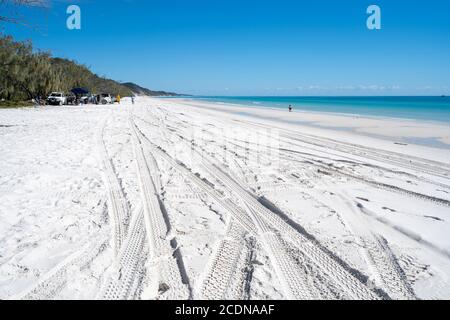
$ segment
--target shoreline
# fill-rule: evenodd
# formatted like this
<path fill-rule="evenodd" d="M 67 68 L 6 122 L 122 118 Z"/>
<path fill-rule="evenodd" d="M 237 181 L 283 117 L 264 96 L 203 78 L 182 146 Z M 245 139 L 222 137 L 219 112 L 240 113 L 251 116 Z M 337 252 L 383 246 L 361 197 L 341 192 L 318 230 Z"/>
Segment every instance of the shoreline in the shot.
<path fill-rule="evenodd" d="M 352 117 L 357 118 L 363 118 L 377 120 L 385 120 L 406 121 L 421 122 L 437 125 L 448 125 L 450 128 L 450 123 L 443 121 L 425 119 L 407 118 L 396 117 L 371 115 L 354 113 L 335 112 L 319 111 L 314 111 L 302 109 L 300 107 L 294 108 L 294 113 L 309 113 L 326 115 L 335 116 Z M 228 103 L 224 102 L 220 102 L 208 101 L 199 99 L 191 98 L 186 98 L 186 100 L 200 101 L 204 101 L 210 103 L 221 105 L 225 105 L 239 107 L 243 107 L 253 109 L 258 109 L 278 111 L 284 111 L 286 108 L 265 107 L 261 105 L 257 104 L 249 105 Z M 168 97 L 168 99 L 176 99 L 172 98 Z"/>
<path fill-rule="evenodd" d="M 308 109 L 298 105 L 293 102 L 287 101 L 282 104 L 281 103 L 277 103 L 280 107 L 269 106 L 271 102 L 264 103 L 266 102 L 247 101 L 249 103 L 243 103 L 209 100 L 208 98 L 189 96 L 183 96 L 179 97 L 167 97 L 167 99 L 180 100 L 189 100 L 220 105 L 225 105 L 237 107 L 256 108 L 267 110 L 284 111 L 289 104 L 293 105 L 295 112 L 316 113 L 318 114 L 333 115 L 355 117 L 363 117 L 361 118 L 384 120 L 388 119 L 400 121 L 413 121 L 422 122 L 439 125 L 446 125 L 450 126 L 450 122 L 449 119 L 444 120 L 430 119 L 424 118 L 404 117 L 384 115 L 366 114 L 353 112 L 325 111 Z M 327 98 L 369 98 L 366 96 L 344 96 L 342 97 L 324 97 Z M 385 98 L 411 98 L 415 96 L 388 96 Z M 435 96 L 416 96 L 419 98 L 435 98 Z M 313 98 L 325 98 L 323 97 L 310 97 Z M 265 97 L 253 97 L 256 99 Z M 292 97 L 280 97 L 281 98 L 291 98 Z M 311 98 L 309 97 L 300 97 L 303 98 Z M 369 97 L 372 98 L 379 98 L 377 97 Z M 239 98 L 246 98 L 245 96 Z"/>
<path fill-rule="evenodd" d="M 213 110 L 259 118 L 263 120 L 281 122 L 306 127 L 343 132 L 347 132 L 362 136 L 390 141 L 395 140 L 394 142 L 403 143 L 445 150 L 450 150 L 450 125 L 435 121 L 397 118 L 326 112 L 318 112 L 303 110 L 299 110 L 289 113 L 281 109 L 267 107 L 247 106 L 217 102 L 198 100 L 191 98 L 165 98 L 161 101 L 171 101 L 191 105 L 195 107 L 205 107 Z"/>

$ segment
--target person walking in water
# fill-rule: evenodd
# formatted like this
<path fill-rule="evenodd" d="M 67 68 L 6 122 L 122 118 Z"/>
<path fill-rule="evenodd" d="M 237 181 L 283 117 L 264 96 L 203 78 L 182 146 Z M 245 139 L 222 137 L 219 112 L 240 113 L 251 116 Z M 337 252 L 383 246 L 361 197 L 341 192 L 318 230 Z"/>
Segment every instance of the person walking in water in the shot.
<path fill-rule="evenodd" d="M 289 112 L 292 112 L 293 110 L 293 109 L 292 105 L 289 105 Z"/>

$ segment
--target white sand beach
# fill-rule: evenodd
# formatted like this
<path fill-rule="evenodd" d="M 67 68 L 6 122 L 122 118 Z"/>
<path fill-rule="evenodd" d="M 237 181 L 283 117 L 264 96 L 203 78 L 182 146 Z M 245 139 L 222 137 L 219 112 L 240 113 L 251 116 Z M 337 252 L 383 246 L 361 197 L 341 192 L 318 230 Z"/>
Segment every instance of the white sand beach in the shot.
<path fill-rule="evenodd" d="M 119 105 L 0 109 L 0 299 L 364 299 L 450 299 L 450 126 L 428 122 L 347 116 L 297 111 L 292 113 L 287 111 L 216 104 L 188 99 L 162 99 L 138 97 L 134 106 L 128 98 Z"/>

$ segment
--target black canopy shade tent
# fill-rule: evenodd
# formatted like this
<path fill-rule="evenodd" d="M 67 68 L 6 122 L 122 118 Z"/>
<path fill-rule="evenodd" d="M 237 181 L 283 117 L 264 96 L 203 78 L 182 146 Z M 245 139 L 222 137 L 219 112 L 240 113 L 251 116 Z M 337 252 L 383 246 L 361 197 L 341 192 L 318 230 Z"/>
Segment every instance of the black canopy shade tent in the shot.
<path fill-rule="evenodd" d="M 74 88 L 70 91 L 73 93 L 73 101 L 71 101 L 71 103 L 76 104 L 80 103 L 80 102 L 84 104 L 90 103 L 94 103 L 93 97 L 90 93 L 88 89 L 77 87 L 78 88 Z"/>
<path fill-rule="evenodd" d="M 89 93 L 89 90 L 88 90 L 84 88 L 74 88 L 70 91 L 73 93 L 78 96 L 85 95 Z"/>

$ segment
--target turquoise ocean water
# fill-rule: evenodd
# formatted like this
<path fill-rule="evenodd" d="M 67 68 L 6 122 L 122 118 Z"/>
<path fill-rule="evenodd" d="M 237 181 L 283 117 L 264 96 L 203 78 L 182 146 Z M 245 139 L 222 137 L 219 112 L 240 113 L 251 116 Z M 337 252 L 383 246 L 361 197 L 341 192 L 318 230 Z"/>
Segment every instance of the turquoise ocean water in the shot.
<path fill-rule="evenodd" d="M 202 96 L 204 97 L 189 97 L 198 100 L 202 100 L 219 103 L 234 104 L 250 107 L 285 109 L 286 111 L 290 104 L 297 110 L 347 114 L 375 117 L 383 117 L 420 120 L 443 122 L 450 125 L 450 97 L 249 97 L 251 96 L 243 97 L 220 96 L 210 97 Z"/>

